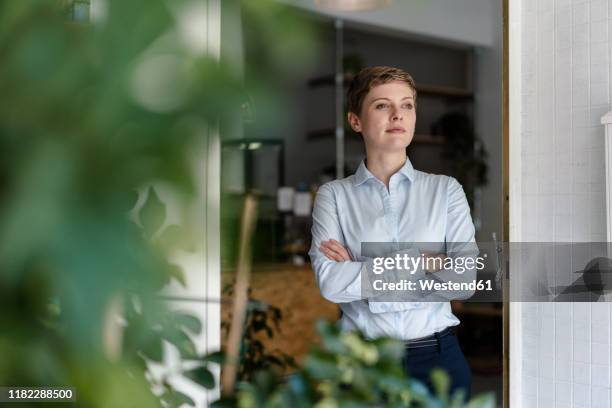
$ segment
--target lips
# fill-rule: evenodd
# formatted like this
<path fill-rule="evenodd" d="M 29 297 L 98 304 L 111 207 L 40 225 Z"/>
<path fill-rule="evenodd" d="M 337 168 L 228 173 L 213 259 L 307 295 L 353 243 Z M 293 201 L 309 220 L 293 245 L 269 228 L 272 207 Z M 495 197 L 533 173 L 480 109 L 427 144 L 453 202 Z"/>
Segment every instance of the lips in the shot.
<path fill-rule="evenodd" d="M 387 128 L 386 132 L 393 133 L 404 133 L 405 131 L 405 129 L 401 127 L 396 127 L 388 129 Z"/>

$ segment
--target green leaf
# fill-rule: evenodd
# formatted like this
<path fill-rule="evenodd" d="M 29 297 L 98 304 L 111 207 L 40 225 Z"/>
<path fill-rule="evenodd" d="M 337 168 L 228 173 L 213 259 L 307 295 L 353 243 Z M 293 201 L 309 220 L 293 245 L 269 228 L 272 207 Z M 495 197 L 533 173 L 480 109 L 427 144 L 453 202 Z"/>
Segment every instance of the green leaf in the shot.
<path fill-rule="evenodd" d="M 169 225 L 161 232 L 159 237 L 158 242 L 162 245 L 169 248 L 179 248 L 189 252 L 191 252 L 195 249 L 193 244 L 190 240 L 189 234 L 185 229 L 178 225 Z"/>
<path fill-rule="evenodd" d="M 177 313 L 174 318 L 175 323 L 180 327 L 188 330 L 195 334 L 200 334 L 202 330 L 202 324 L 198 318 L 192 315 L 184 313 Z"/>
<path fill-rule="evenodd" d="M 376 380 L 379 386 L 384 389 L 391 392 L 398 393 L 402 391 L 410 388 L 410 383 L 408 379 L 404 377 L 398 377 L 386 375 L 386 376 L 377 377 Z"/>
<path fill-rule="evenodd" d="M 197 351 L 195 346 L 191 338 L 182 331 L 172 330 L 171 332 L 167 332 L 163 333 L 163 337 L 172 344 L 177 347 L 182 357 L 186 359 L 197 359 Z"/>
<path fill-rule="evenodd" d="M 153 237 L 159 230 L 166 220 L 166 206 L 159 197 L 155 189 L 152 186 L 147 189 L 147 198 L 143 206 L 139 212 L 139 218 L 145 232 L 149 238 Z"/>
<path fill-rule="evenodd" d="M 157 362 L 161 362 L 163 357 L 162 345 L 161 338 L 154 337 L 149 340 L 143 348 L 142 351 L 148 358 Z"/>
<path fill-rule="evenodd" d="M 379 353 L 379 357 L 381 361 L 393 361 L 391 362 L 400 361 L 404 357 L 405 351 L 405 347 L 403 343 L 394 339 L 378 339 L 373 343 L 377 346 Z"/>
<path fill-rule="evenodd" d="M 478 396 L 470 400 L 466 407 L 467 408 L 494 408 L 496 403 L 495 396 L 493 393 L 487 393 Z"/>
<path fill-rule="evenodd" d="M 289 376 L 287 382 L 288 386 L 291 391 L 296 395 L 300 396 L 305 394 L 310 388 L 308 383 L 304 376 L 300 373 Z"/>
<path fill-rule="evenodd" d="M 207 355 L 203 358 L 204 361 L 219 364 L 223 364 L 225 360 L 225 354 L 221 351 L 216 351 L 218 352 L 214 352 Z"/>
<path fill-rule="evenodd" d="M 195 406 L 195 403 L 192 398 L 180 392 L 172 390 L 174 391 L 168 391 L 161 395 L 161 399 L 167 403 L 170 407 L 174 408 L 178 408 L 185 404 L 191 406 Z"/>
<path fill-rule="evenodd" d="M 213 375 L 210 370 L 203 366 L 184 372 L 184 375 L 189 378 L 193 381 L 201 385 L 207 389 L 213 389 L 215 386 L 215 380 Z"/>
<path fill-rule="evenodd" d="M 335 325 L 330 323 L 323 320 L 319 320 L 316 325 L 318 333 L 319 333 L 322 339 L 325 349 L 332 352 L 336 354 L 343 354 L 347 352 L 347 348 L 345 344 L 341 341 L 340 336 L 340 331 Z"/>
<path fill-rule="evenodd" d="M 332 378 L 339 375 L 340 371 L 338 367 L 335 359 L 333 356 L 324 354 L 319 352 L 312 352 L 304 358 L 304 368 L 307 374 L 315 378 L 323 379 Z"/>
<path fill-rule="evenodd" d="M 460 408 L 464 407 L 465 395 L 465 390 L 461 389 L 460 389 L 456 391 L 455 391 L 449 404 L 449 408 Z"/>
<path fill-rule="evenodd" d="M 447 399 L 450 387 L 450 379 L 447 373 L 441 369 L 437 368 L 432 370 L 431 374 L 431 378 L 432 384 L 437 396 L 443 399 Z"/>
<path fill-rule="evenodd" d="M 210 408 L 234 408 L 238 406 L 238 401 L 236 397 L 237 396 L 230 396 L 226 397 L 223 397 L 220 399 L 210 404 Z"/>
<path fill-rule="evenodd" d="M 409 379 L 410 383 L 410 390 L 414 398 L 421 401 L 431 401 L 432 397 L 430 392 L 426 385 L 419 381 L 414 378 Z"/>
<path fill-rule="evenodd" d="M 187 286 L 184 273 L 182 269 L 178 266 L 174 264 L 169 264 L 168 266 L 168 270 L 170 274 L 170 277 L 174 278 L 177 282 L 181 284 L 182 287 L 186 288 Z"/>

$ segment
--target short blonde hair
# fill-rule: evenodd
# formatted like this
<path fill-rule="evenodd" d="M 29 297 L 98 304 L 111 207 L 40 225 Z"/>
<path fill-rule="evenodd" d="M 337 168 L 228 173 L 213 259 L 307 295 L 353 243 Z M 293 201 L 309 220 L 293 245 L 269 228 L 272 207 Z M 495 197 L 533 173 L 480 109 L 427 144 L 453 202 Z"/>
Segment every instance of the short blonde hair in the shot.
<path fill-rule="evenodd" d="M 383 66 L 375 66 L 362 69 L 352 80 L 347 91 L 347 103 L 348 111 L 360 115 L 364 99 L 369 91 L 374 87 L 380 85 L 395 81 L 405 82 L 412 90 L 414 95 L 414 103 L 416 107 L 417 92 L 415 83 L 411 75 L 405 71 L 399 68 Z"/>

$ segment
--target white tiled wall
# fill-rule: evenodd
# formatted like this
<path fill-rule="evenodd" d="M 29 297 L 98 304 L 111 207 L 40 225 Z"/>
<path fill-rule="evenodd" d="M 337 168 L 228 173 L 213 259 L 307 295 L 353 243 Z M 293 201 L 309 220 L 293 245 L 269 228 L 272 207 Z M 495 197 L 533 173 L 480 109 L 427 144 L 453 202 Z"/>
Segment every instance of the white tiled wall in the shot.
<path fill-rule="evenodd" d="M 611 76 L 610 52 L 612 43 L 612 0 L 522 0 L 520 7 L 520 87 L 521 91 L 520 140 L 521 181 L 520 240 L 545 242 L 606 241 L 604 169 L 604 128 L 599 122 L 601 117 L 610 110 Z M 511 335 L 511 341 L 520 342 L 521 373 L 520 398 L 521 407 L 611 407 L 611 380 L 610 303 L 601 303 L 526 303 L 521 305 L 521 339 Z"/>

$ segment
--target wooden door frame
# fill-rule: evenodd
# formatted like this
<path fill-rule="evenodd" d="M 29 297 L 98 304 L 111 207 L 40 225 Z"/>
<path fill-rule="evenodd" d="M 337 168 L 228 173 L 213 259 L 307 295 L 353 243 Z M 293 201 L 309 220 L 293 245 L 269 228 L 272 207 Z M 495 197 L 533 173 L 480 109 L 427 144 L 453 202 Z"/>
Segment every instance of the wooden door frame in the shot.
<path fill-rule="evenodd" d="M 503 188 L 502 195 L 503 199 L 502 208 L 502 235 L 504 244 L 509 242 L 509 171 L 509 117 L 508 113 L 509 103 L 509 88 L 508 84 L 509 78 L 509 66 L 508 62 L 509 52 L 509 0 L 502 0 L 503 17 L 502 18 L 503 31 L 502 78 L 502 178 Z M 503 280 L 503 316 L 502 320 L 503 328 L 503 408 L 509 408 L 509 384 L 510 380 L 509 375 L 509 322 L 508 281 L 506 273 Z"/>
<path fill-rule="evenodd" d="M 503 202 L 502 206 L 503 222 L 503 243 L 521 242 L 521 132 L 522 56 L 521 42 L 522 34 L 522 1 L 503 0 L 503 45 L 502 108 L 502 158 Z M 504 408 L 521 406 L 521 374 L 522 370 L 521 351 L 521 302 L 510 302 L 510 279 L 511 263 L 507 263 L 503 295 L 503 404 Z M 509 336 L 512 329 L 512 340 Z"/>

